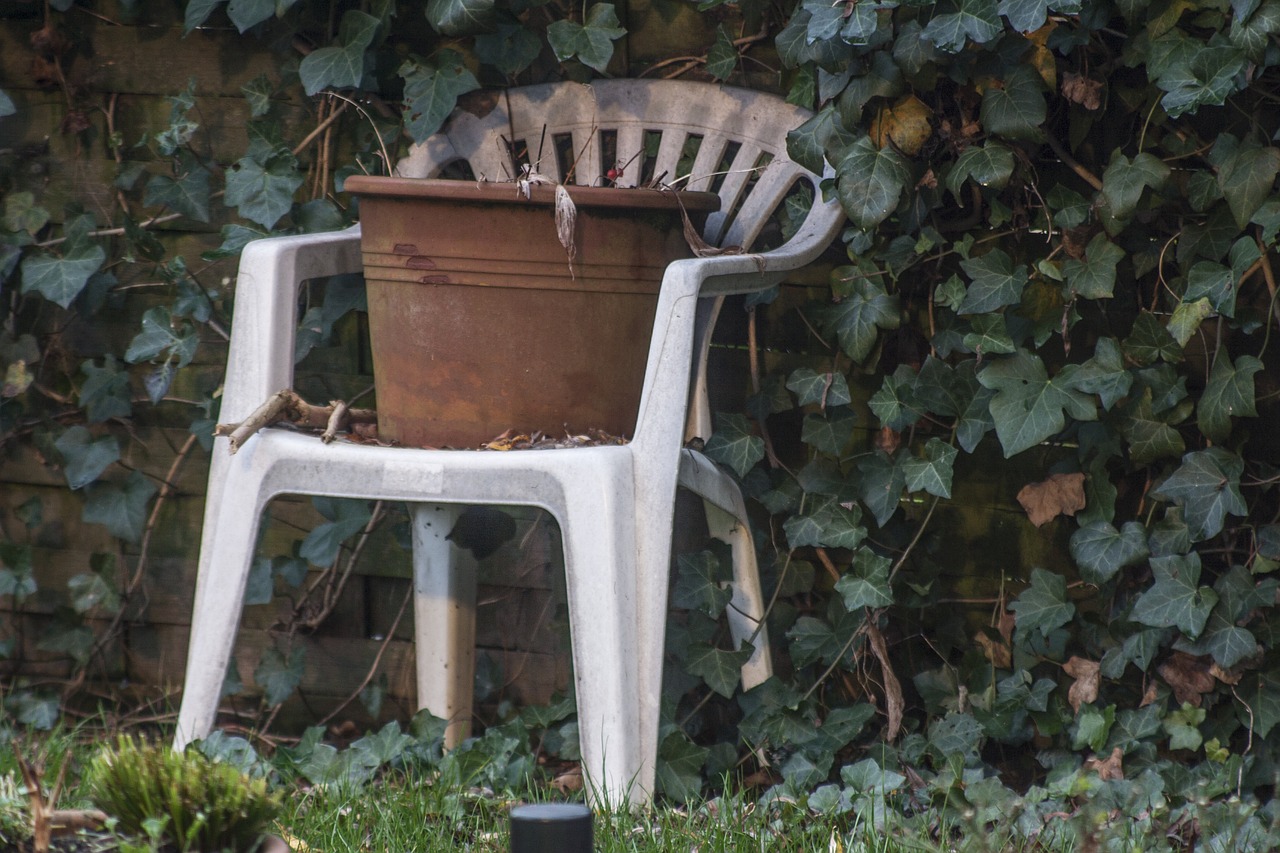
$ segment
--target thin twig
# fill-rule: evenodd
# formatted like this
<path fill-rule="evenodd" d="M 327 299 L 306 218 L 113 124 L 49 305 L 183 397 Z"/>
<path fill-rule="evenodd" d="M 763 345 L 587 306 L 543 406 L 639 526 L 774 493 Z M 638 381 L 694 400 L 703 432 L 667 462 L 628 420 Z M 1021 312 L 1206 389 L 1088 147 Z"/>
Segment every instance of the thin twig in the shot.
<path fill-rule="evenodd" d="M 360 693 L 371 683 L 380 665 L 382 658 L 394 637 L 413 594 L 413 585 L 410 583 L 398 611 L 377 652 L 371 665 L 362 681 L 344 701 L 319 720 L 317 725 L 325 725 L 360 696 Z"/>

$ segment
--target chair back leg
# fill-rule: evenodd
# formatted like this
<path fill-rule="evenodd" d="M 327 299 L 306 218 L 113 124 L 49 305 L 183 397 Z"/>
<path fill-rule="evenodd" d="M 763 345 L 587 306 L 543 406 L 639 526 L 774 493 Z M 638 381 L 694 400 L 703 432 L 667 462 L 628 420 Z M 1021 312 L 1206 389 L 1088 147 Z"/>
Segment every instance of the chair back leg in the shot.
<path fill-rule="evenodd" d="M 418 704 L 446 722 L 445 747 L 451 750 L 470 735 L 474 695 L 476 615 L 476 577 L 472 567 L 461 565 L 459 550 L 448 538 L 459 515 L 459 505 L 411 504 L 414 583 L 415 649 L 417 668 Z"/>
<path fill-rule="evenodd" d="M 713 537 L 731 546 L 733 569 L 732 597 L 728 606 L 727 617 L 735 648 L 740 647 L 743 642 L 751 642 L 755 651 L 742 668 L 743 690 L 750 690 L 772 676 L 772 669 L 767 629 L 764 623 L 766 605 L 760 583 L 755 549 L 747 524 L 709 501 L 704 501 L 708 530 Z"/>

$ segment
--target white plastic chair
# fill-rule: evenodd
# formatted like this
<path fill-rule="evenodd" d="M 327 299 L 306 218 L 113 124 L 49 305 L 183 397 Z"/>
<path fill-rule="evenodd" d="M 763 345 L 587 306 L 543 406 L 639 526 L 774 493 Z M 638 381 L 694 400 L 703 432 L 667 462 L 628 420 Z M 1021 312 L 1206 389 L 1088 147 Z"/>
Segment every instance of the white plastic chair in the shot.
<path fill-rule="evenodd" d="M 616 132 L 616 160 L 626 164 L 655 131 L 662 134 L 652 173 L 674 177 L 690 136 L 701 137 L 687 188 L 711 189 L 717 179 L 722 211 L 710 217 L 704 236 L 712 244 L 749 246 L 796 182 L 809 181 L 815 201 L 798 233 L 774 251 L 675 261 L 667 268 L 661 287 L 638 419 L 630 444 L 546 451 L 500 452 L 389 448 L 341 442 L 323 446 L 317 438 L 282 429 L 262 429 L 232 457 L 223 438 L 216 440 L 210 474 L 185 683 L 175 742 L 178 748 L 211 732 L 237 629 L 261 514 L 271 497 L 286 493 L 410 501 L 412 507 L 418 704 L 450 722 L 449 745 L 466 736 L 471 712 L 474 657 L 475 581 L 460 569 L 448 535 L 461 505 L 536 505 L 553 514 L 562 532 L 583 767 L 588 790 L 599 803 L 645 802 L 653 792 L 676 483 L 703 497 L 710 533 L 732 545 L 734 573 L 730 626 L 736 644 L 753 637 L 755 652 L 742 670 L 746 689 L 768 678 L 771 668 L 756 561 L 742 498 L 734 481 L 700 453 L 682 447 L 686 438 L 711 433 L 704 372 L 710 334 L 723 295 L 762 290 L 813 259 L 830 243 L 844 219 L 837 203 L 822 201 L 817 177 L 788 159 L 784 140 L 809 114 L 767 94 L 690 82 L 618 80 L 528 87 L 500 94 L 480 116 L 458 109 L 444 130 L 413 150 L 396 172 L 408 177 L 434 177 L 449 163 L 466 159 L 476 175 L 499 180 L 510 167 L 500 139 L 526 140 L 533 149 L 541 135 L 572 134 L 578 183 L 596 182 L 614 164 L 602 162 L 599 145 L 584 145 L 591 133 Z M 336 233 L 265 239 L 249 244 L 242 254 L 221 421 L 239 422 L 272 394 L 292 384 L 298 288 L 308 279 L 362 270 L 358 226 Z M 558 181 L 561 167 L 548 155 L 538 169 Z M 726 156 L 731 160 L 726 175 L 713 176 Z M 634 183 L 640 158 L 625 173 Z"/>

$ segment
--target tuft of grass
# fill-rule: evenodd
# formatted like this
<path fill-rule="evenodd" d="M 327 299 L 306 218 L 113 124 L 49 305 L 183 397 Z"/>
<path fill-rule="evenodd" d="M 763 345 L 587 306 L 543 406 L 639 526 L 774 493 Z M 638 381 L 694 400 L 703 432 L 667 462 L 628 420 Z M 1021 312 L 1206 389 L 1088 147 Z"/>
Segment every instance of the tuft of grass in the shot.
<path fill-rule="evenodd" d="M 174 846 L 181 851 L 233 851 L 239 853 L 255 850 L 281 806 L 279 797 L 268 792 L 265 780 L 251 779 L 229 764 L 214 762 L 194 750 L 179 754 L 166 746 L 122 736 L 93 759 L 88 772 L 91 797 L 96 806 L 116 820 L 116 831 L 125 835 L 143 837 Z"/>

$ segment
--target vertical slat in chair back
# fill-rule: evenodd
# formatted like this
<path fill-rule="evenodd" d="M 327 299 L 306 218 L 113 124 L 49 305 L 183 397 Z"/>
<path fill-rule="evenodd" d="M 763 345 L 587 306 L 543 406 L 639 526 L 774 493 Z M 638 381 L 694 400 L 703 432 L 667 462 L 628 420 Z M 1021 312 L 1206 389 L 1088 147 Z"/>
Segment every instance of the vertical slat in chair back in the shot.
<path fill-rule="evenodd" d="M 679 81 L 609 80 L 589 84 L 559 83 L 480 93 L 467 97 L 440 133 L 413 148 L 396 173 L 408 177 L 437 177 L 449 165 L 464 160 L 477 180 L 515 181 L 524 162 L 551 181 L 605 186 L 610 169 L 620 169 L 619 187 L 654 183 L 684 189 L 715 191 L 721 196 L 721 210 L 709 218 L 703 235 L 708 244 L 759 249 L 754 242 L 799 181 L 809 181 L 812 199 L 819 198 L 818 177 L 790 160 L 786 151 L 786 132 L 800 125 L 810 114 L 773 95 L 703 83 Z"/>

